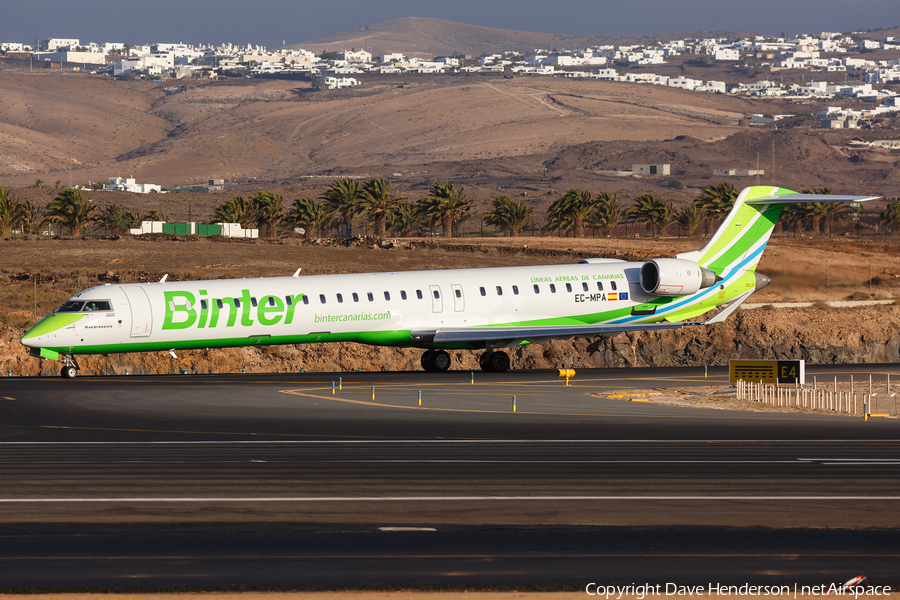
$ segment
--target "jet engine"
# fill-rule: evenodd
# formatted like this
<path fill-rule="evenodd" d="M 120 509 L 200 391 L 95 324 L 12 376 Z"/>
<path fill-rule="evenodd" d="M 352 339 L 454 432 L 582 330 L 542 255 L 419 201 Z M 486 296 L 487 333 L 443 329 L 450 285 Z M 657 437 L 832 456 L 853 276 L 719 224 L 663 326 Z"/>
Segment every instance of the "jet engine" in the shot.
<path fill-rule="evenodd" d="M 683 259 L 661 258 L 645 262 L 640 269 L 640 284 L 643 291 L 649 294 L 660 296 L 686 296 L 711 286 L 721 279 L 711 270 L 701 267 L 695 262 Z"/>

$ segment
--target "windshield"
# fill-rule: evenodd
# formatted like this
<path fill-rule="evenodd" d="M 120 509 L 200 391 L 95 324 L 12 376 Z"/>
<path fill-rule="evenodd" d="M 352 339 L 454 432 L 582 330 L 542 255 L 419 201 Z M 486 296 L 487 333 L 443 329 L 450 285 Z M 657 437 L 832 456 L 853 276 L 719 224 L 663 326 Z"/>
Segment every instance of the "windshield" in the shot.
<path fill-rule="evenodd" d="M 58 308 L 56 312 L 80 312 L 85 302 L 79 301 L 68 301 Z"/>
<path fill-rule="evenodd" d="M 90 312 L 111 311 L 111 303 L 107 300 L 68 301 L 58 308 L 56 312 L 61 313 L 86 312 Z"/>

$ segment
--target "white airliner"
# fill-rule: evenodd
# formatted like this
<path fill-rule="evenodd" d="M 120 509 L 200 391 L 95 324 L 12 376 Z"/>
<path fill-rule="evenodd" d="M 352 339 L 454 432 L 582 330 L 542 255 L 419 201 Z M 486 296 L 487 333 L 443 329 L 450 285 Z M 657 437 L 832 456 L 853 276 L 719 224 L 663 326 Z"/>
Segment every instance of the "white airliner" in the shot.
<path fill-rule="evenodd" d="M 104 285 L 81 291 L 29 330 L 21 339 L 33 356 L 62 361 L 62 377 L 74 378 L 79 368 L 75 355 L 228 347 L 344 341 L 425 349 L 421 363 L 426 371 L 445 371 L 451 366 L 450 349 L 484 349 L 479 362 L 485 371 L 504 372 L 511 366 L 509 356 L 499 349 L 574 337 L 590 338 L 637 330 L 671 329 L 724 321 L 751 294 L 769 283 L 769 278 L 754 271 L 784 205 L 799 202 L 867 201 L 878 197 L 804 195 L 781 188 L 757 186 L 743 189 L 730 213 L 701 250 L 640 262 L 593 258 L 567 265 L 306 276 L 243 279 Z M 685 322 L 726 305 L 724 309 L 702 322 Z"/>

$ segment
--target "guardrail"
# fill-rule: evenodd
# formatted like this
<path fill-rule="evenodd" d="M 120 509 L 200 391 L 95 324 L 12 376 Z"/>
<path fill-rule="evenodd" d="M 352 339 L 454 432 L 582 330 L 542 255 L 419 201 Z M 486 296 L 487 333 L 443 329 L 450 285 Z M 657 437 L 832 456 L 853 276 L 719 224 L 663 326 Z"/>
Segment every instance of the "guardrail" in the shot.
<path fill-rule="evenodd" d="M 838 382 L 836 376 L 833 382 L 824 384 L 814 381 L 812 385 L 789 384 L 785 385 L 750 382 L 739 379 L 735 385 L 737 399 L 777 407 L 788 407 L 803 410 L 831 412 L 866 417 L 885 417 L 898 416 L 898 398 L 896 392 L 891 392 L 891 385 L 889 376 L 883 381 L 873 381 L 870 375 L 868 382 L 854 382 L 852 378 L 849 382 Z"/>

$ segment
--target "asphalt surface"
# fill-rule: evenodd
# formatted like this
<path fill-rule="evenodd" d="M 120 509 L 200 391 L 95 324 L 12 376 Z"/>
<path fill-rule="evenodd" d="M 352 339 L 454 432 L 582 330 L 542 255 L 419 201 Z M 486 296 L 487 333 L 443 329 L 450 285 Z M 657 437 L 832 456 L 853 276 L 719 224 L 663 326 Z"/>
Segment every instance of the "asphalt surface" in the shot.
<path fill-rule="evenodd" d="M 900 519 L 900 447 L 895 420 L 714 410 L 655 405 L 593 396 L 591 392 L 725 383 L 725 370 L 628 369 L 580 372 L 567 388 L 552 372 L 474 373 L 407 373 L 196 376 L 0 379 L 0 589 L 151 588 L 163 586 L 522 585 L 581 586 L 591 581 L 828 583 L 865 572 L 873 582 L 898 583 L 896 528 Z M 893 364 L 808 368 L 808 376 L 866 379 L 900 372 Z"/>

